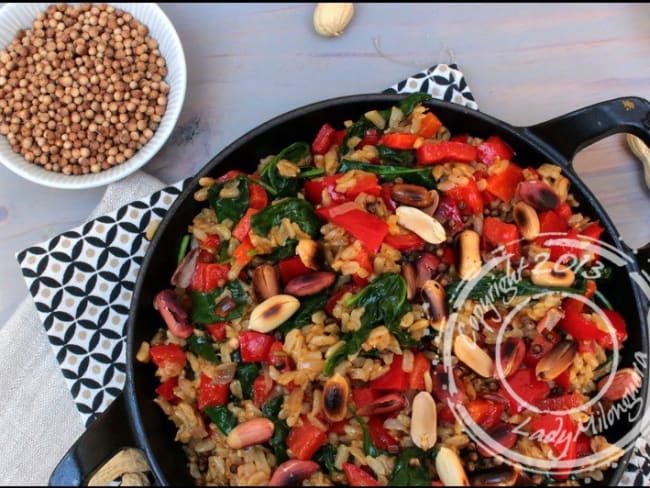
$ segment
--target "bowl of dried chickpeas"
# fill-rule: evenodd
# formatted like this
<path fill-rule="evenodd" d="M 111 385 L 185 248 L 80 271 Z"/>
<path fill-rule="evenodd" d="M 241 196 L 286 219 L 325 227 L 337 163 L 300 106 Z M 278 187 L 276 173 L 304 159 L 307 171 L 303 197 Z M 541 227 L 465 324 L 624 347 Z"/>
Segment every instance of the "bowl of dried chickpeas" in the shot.
<path fill-rule="evenodd" d="M 185 97 L 187 73 L 185 59 L 180 39 L 172 24 L 160 7 L 151 3 L 82 4 L 10 3 L 0 8 L 0 162 L 22 177 L 45 186 L 66 189 L 81 189 L 102 186 L 123 178 L 141 168 L 161 149 L 176 125 Z"/>

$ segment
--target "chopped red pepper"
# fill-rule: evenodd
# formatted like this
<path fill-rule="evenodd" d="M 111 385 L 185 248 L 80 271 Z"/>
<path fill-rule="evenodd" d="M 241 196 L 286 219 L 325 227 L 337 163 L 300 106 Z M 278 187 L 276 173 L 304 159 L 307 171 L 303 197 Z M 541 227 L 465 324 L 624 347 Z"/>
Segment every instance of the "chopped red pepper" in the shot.
<path fill-rule="evenodd" d="M 458 202 L 455 200 L 443 194 L 440 199 L 439 204 L 434 216 L 440 221 L 444 223 L 445 228 L 452 233 L 463 228 L 463 222 L 461 212 L 458 206 Z"/>
<path fill-rule="evenodd" d="M 370 382 L 370 387 L 374 390 L 387 390 L 406 391 L 408 388 L 408 374 L 402 370 L 402 363 L 403 357 L 400 355 L 394 355 L 393 360 L 388 371 L 381 376 Z"/>
<path fill-rule="evenodd" d="M 509 163 L 502 172 L 495 174 L 489 176 L 486 181 L 487 185 L 485 190 L 487 191 L 505 202 L 510 202 L 514 196 L 518 185 L 524 178 L 522 169 L 514 163 Z"/>
<path fill-rule="evenodd" d="M 447 162 L 447 161 L 468 162 L 476 161 L 477 153 L 476 147 L 466 143 L 454 141 L 445 141 L 437 143 L 425 143 L 416 149 L 416 157 L 418 164 L 426 165 Z"/>
<path fill-rule="evenodd" d="M 387 234 L 384 240 L 385 243 L 398 250 L 405 253 L 423 250 L 426 243 L 423 239 L 413 232 L 407 231 L 406 233 L 398 234 Z"/>
<path fill-rule="evenodd" d="M 290 257 L 284 258 L 278 261 L 278 269 L 281 280 L 285 284 L 292 280 L 292 279 L 303 275 L 312 271 L 311 269 L 305 266 L 299 256 L 292 256 Z"/>
<path fill-rule="evenodd" d="M 529 346 L 523 361 L 525 365 L 531 368 L 534 368 L 542 357 L 551 350 L 554 346 L 560 342 L 561 338 L 559 334 L 553 331 L 545 331 L 544 333 L 535 335 L 534 339 Z"/>
<path fill-rule="evenodd" d="M 226 281 L 230 267 L 228 264 L 212 263 L 208 263 L 197 261 L 193 275 L 191 280 L 190 287 L 193 291 L 202 292 L 208 292 L 223 286 Z"/>
<path fill-rule="evenodd" d="M 409 388 L 417 390 L 425 390 L 425 382 L 424 377 L 427 372 L 430 372 L 431 366 L 431 361 L 423 352 L 418 352 L 414 357 L 412 370 L 409 374 L 408 383 L 409 381 Z"/>
<path fill-rule="evenodd" d="M 326 442 L 327 438 L 326 434 L 317 427 L 311 424 L 306 417 L 302 417 L 302 425 L 297 424 L 291 428 L 286 438 L 286 445 L 296 459 L 303 460 L 307 460 L 311 459 L 318 449 Z"/>
<path fill-rule="evenodd" d="M 363 388 L 354 388 L 352 391 L 353 402 L 358 409 L 365 405 L 370 403 L 375 400 L 378 396 L 373 389 L 369 387 Z"/>
<path fill-rule="evenodd" d="M 241 356 L 242 362 L 258 362 L 265 361 L 268 357 L 269 351 L 271 346 L 274 341 L 273 337 L 270 335 L 254 331 L 239 332 L 239 339 Z"/>
<path fill-rule="evenodd" d="M 377 253 L 388 232 L 388 225 L 381 219 L 356 207 L 352 207 L 348 209 L 342 204 L 318 208 L 315 213 L 325 219 L 341 227 L 361 242 L 364 247 L 369 251 L 373 253 Z"/>
<path fill-rule="evenodd" d="M 249 208 L 254 209 L 260 210 L 264 208 L 268 205 L 268 196 L 265 189 L 260 185 L 255 183 L 249 182 Z"/>
<path fill-rule="evenodd" d="M 378 144 L 380 136 L 378 130 L 373 127 L 365 130 L 364 136 L 361 140 L 356 147 L 361 148 L 367 145 L 375 146 Z"/>
<path fill-rule="evenodd" d="M 201 249 L 209 252 L 210 259 L 208 260 L 210 261 L 212 260 L 212 256 L 219 247 L 221 240 L 219 236 L 215 234 L 208 234 L 206 238 L 198 242 Z"/>
<path fill-rule="evenodd" d="M 537 379 L 534 368 L 525 368 L 517 371 L 508 378 L 500 380 L 502 385 L 502 395 L 509 400 L 511 414 L 516 414 L 527 408 L 528 405 L 535 405 L 549 394 L 550 390 L 550 386 L 545 382 Z M 507 382 L 510 388 L 521 400 L 512 396 L 504 386 Z"/>
<path fill-rule="evenodd" d="M 482 237 L 489 248 L 493 249 L 502 244 L 505 246 L 505 250 L 512 258 L 516 259 L 520 256 L 521 250 L 520 236 L 519 231 L 516 225 L 506 223 L 495 217 L 486 217 L 484 220 Z"/>
<path fill-rule="evenodd" d="M 253 385 L 253 401 L 256 406 L 260 408 L 265 404 L 273 388 L 274 383 L 270 376 L 268 374 L 261 374 L 254 380 Z"/>
<path fill-rule="evenodd" d="M 163 371 L 166 376 L 178 376 L 184 368 L 186 363 L 186 356 L 181 346 L 174 344 L 163 344 L 150 347 L 149 353 L 153 362 Z"/>
<path fill-rule="evenodd" d="M 505 408 L 504 404 L 492 401 L 482 398 L 477 398 L 466 403 L 465 407 L 473 420 L 483 429 L 487 431 L 493 428 L 499 423 L 501 415 Z"/>
<path fill-rule="evenodd" d="M 331 295 L 324 307 L 324 309 L 328 315 L 333 316 L 333 310 L 337 303 L 343 296 L 348 291 L 352 293 L 356 292 L 356 286 L 349 284 L 345 284 L 341 288 Z"/>
<path fill-rule="evenodd" d="M 399 447 L 400 443 L 395 439 L 383 425 L 384 419 L 380 416 L 371 416 L 368 422 L 367 422 L 369 433 L 374 445 L 379 449 L 388 450 L 394 448 Z"/>
<path fill-rule="evenodd" d="M 225 339 L 226 335 L 226 328 L 227 322 L 217 322 L 210 324 L 205 324 L 205 328 L 216 341 L 221 341 Z"/>
<path fill-rule="evenodd" d="M 413 149 L 415 141 L 420 137 L 416 134 L 402 133 L 389 133 L 385 134 L 379 139 L 378 144 L 394 149 L 399 149 L 404 150 Z"/>
<path fill-rule="evenodd" d="M 420 126 L 417 134 L 425 138 L 430 138 L 434 136 L 442 126 L 442 122 L 438 118 L 437 116 L 430 112 L 427 112 L 420 121 Z"/>
<path fill-rule="evenodd" d="M 567 221 L 571 217 L 573 213 L 571 208 L 569 204 L 567 202 L 563 202 L 554 210 L 557 214 L 557 215 L 561 217 Z"/>
<path fill-rule="evenodd" d="M 555 210 L 549 210 L 539 213 L 540 229 L 540 234 L 566 232 L 569 228 L 567 220 Z"/>
<path fill-rule="evenodd" d="M 238 264 L 242 267 L 248 264 L 254 257 L 252 253 L 256 247 L 252 243 L 249 236 L 246 236 L 242 242 L 237 246 L 233 252 L 233 256 Z"/>
<path fill-rule="evenodd" d="M 579 459 L 585 457 L 589 455 L 593 452 L 591 448 L 591 438 L 582 431 L 578 436 L 576 442 L 576 458 Z"/>
<path fill-rule="evenodd" d="M 336 191 L 336 187 L 339 181 L 346 173 L 331 175 L 313 179 L 304 183 L 305 198 L 314 205 L 322 203 L 323 192 L 325 189 L 332 203 L 342 203 L 348 201 L 354 200 L 359 194 L 364 193 L 375 196 L 379 196 L 381 192 L 381 188 L 376 174 L 359 171 L 355 177 L 355 185 L 342 192 Z"/>
<path fill-rule="evenodd" d="M 571 387 L 570 377 L 569 375 L 569 371 L 568 369 L 564 371 L 559 375 L 559 376 L 554 379 L 555 384 L 560 387 L 564 389 L 564 391 L 569 391 Z"/>
<path fill-rule="evenodd" d="M 213 379 L 208 376 L 204 373 L 201 373 L 199 390 L 197 404 L 198 408 L 201 410 L 209 406 L 219 406 L 224 405 L 228 402 L 229 388 L 229 383 L 214 383 Z"/>
<path fill-rule="evenodd" d="M 532 420 L 530 424 L 531 433 L 530 438 L 531 440 L 549 444 L 556 455 L 563 461 L 570 461 L 576 459 L 577 445 L 576 439 L 577 437 L 576 425 L 569 415 L 560 415 L 544 414 Z M 558 481 L 562 481 L 566 479 L 570 473 L 570 469 L 551 474 Z"/>
<path fill-rule="evenodd" d="M 391 182 L 381 184 L 381 190 L 380 195 L 385 204 L 387 209 L 391 212 L 394 213 L 397 207 L 397 206 L 391 195 L 392 188 L 395 184 Z"/>
<path fill-rule="evenodd" d="M 458 202 L 462 202 L 464 206 L 462 213 L 467 215 L 474 214 L 482 214 L 484 207 L 482 198 L 474 179 L 470 179 L 467 184 L 460 186 L 456 186 L 446 191 L 445 194 Z"/>
<path fill-rule="evenodd" d="M 217 184 L 218 183 L 222 183 L 230 180 L 235 178 L 240 175 L 244 174 L 242 171 L 238 170 L 234 169 L 236 170 L 230 170 L 228 171 L 224 174 L 216 179 Z"/>
<path fill-rule="evenodd" d="M 324 123 L 321 127 L 316 135 L 311 147 L 313 153 L 319 155 L 323 155 L 329 151 L 335 140 L 336 134 L 336 130 L 328 123 Z"/>
<path fill-rule="evenodd" d="M 568 393 L 555 397 L 547 398 L 542 400 L 537 403 L 537 407 L 543 410 L 558 411 L 564 411 L 577 408 L 584 404 L 583 398 L 578 393 Z"/>
<path fill-rule="evenodd" d="M 178 377 L 174 376 L 161 383 L 154 391 L 164 399 L 170 402 L 177 398 L 173 390 L 177 386 L 178 382 Z"/>
<path fill-rule="evenodd" d="M 350 463 L 343 463 L 342 467 L 347 481 L 350 486 L 380 486 L 380 483 L 370 474 L 362 468 Z"/>
<path fill-rule="evenodd" d="M 609 335 L 608 333 L 600 329 L 592 319 L 584 314 L 571 309 L 569 310 L 564 310 L 565 314 L 558 324 L 562 329 L 573 337 L 576 341 L 589 341 L 594 340 L 599 341 L 606 341 L 606 339 Z M 611 337 L 608 338 L 611 342 Z"/>
<path fill-rule="evenodd" d="M 613 326 L 618 348 L 622 347 L 622 343 L 627 339 L 627 330 L 626 323 L 621 314 L 613 310 L 604 309 L 603 312 L 607 317 Z M 611 334 L 607 333 L 604 337 L 597 339 L 598 344 L 605 349 L 614 350 L 614 343 Z"/>
<path fill-rule="evenodd" d="M 270 366 L 274 366 L 277 370 L 281 372 L 288 371 L 291 367 L 291 360 L 287 353 L 284 351 L 282 342 L 275 340 L 271 345 L 269 349 L 267 360 Z"/>
<path fill-rule="evenodd" d="M 247 237 L 250 231 L 251 227 L 251 217 L 260 211 L 259 209 L 253 208 L 248 208 L 247 210 L 240 220 L 232 230 L 232 236 L 241 242 Z"/>
<path fill-rule="evenodd" d="M 477 153 L 478 161 L 487 165 L 491 165 L 498 160 L 506 160 L 510 161 L 514 155 L 514 151 L 500 138 L 496 136 L 490 136 L 482 143 L 477 148 Z"/>

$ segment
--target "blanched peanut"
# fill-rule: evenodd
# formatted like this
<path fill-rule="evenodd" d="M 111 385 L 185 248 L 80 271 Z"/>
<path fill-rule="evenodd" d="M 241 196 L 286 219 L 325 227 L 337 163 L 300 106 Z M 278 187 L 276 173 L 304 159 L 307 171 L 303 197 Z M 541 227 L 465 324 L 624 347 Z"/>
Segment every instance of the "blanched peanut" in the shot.
<path fill-rule="evenodd" d="M 463 230 L 459 236 L 459 248 L 460 252 L 459 265 L 459 274 L 462 280 L 470 280 L 476 276 L 481 270 L 480 239 L 480 235 L 473 230 Z"/>

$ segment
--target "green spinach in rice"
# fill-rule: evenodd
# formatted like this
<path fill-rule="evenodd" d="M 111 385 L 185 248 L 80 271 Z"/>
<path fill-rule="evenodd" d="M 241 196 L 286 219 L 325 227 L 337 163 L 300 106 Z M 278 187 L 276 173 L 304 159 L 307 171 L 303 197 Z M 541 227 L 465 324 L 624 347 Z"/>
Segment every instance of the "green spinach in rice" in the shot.
<path fill-rule="evenodd" d="M 578 434 L 578 426 L 588 421 L 590 409 L 557 417 L 543 412 L 581 407 L 600 390 L 614 348 L 626 340 L 625 323 L 599 291 L 599 279 L 586 279 L 574 265 L 589 270 L 603 265 L 591 247 L 548 243 L 542 234 L 554 232 L 571 239 L 597 239 L 604 229 L 581 214 L 560 168 L 550 164 L 524 168 L 517 165 L 515 152 L 499 137 L 480 138 L 454 134 L 422 103 L 428 96 L 417 94 L 388 110 L 367 112 L 356 121 L 326 121 L 310 143 L 299 141 L 262 160 L 254 175 L 233 170 L 217 178 L 203 178 L 194 198 L 207 204 L 190 225 L 170 289 L 161 290 L 153 303 L 167 325 L 142 347 L 137 358 L 154 363 L 160 382 L 155 400 L 177 427 L 177 440 L 185 445 L 190 472 L 198 484 L 251 485 L 301 483 L 308 485 L 514 484 L 574 483 L 581 475 L 567 471 L 545 478 L 520 466 L 505 465 L 500 457 L 471 438 L 454 408 L 460 406 L 501 447 L 535 458 L 569 461 L 611 447 L 603 437 Z M 603 392 L 608 401 L 619 400 L 639 387 L 639 375 L 630 369 L 617 372 L 617 383 L 627 386 Z M 451 304 L 490 258 L 506 256 L 469 291 L 464 302 L 455 308 Z M 529 430 L 549 430 L 558 420 L 563 437 L 555 441 L 522 434 L 514 426 L 527 425 Z M 564 297 L 563 291 L 589 298 L 600 295 L 607 320 L 579 299 Z M 507 292 L 497 286 L 513 267 L 520 274 Z M 588 472 L 596 480 L 616 456 Z M 444 362 L 444 347 L 452 351 L 451 363 Z M 511 315 L 500 338 L 501 318 Z"/>

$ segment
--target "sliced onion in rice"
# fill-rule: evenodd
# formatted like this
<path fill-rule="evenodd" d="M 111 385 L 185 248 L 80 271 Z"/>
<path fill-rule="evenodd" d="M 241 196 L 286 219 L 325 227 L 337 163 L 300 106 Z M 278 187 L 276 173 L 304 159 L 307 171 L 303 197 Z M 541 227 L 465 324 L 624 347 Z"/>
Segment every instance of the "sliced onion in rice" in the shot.
<path fill-rule="evenodd" d="M 344 214 L 352 210 L 357 210 L 361 208 L 354 202 L 346 202 L 330 210 L 330 216 L 335 217 L 339 215 Z"/>
<path fill-rule="evenodd" d="M 234 379 L 237 367 L 237 363 L 232 362 L 219 365 L 216 369 L 216 373 L 212 380 L 212 384 L 228 384 Z"/>
<path fill-rule="evenodd" d="M 175 271 L 171 279 L 171 284 L 181 288 L 186 288 L 190 286 L 195 267 L 197 262 L 200 250 L 197 246 L 190 251 L 186 255 L 182 260 Z"/>

